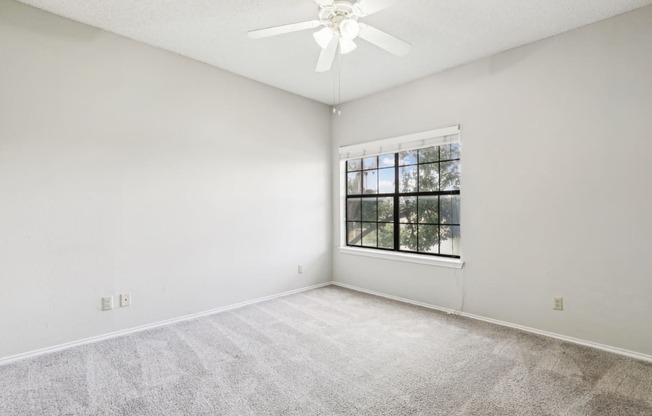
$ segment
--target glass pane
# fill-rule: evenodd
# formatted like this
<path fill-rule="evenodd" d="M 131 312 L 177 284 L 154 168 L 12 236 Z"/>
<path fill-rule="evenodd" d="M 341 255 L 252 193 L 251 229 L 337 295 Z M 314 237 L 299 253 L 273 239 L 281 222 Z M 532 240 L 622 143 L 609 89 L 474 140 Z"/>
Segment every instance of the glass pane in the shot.
<path fill-rule="evenodd" d="M 362 183 L 361 178 L 361 172 L 356 172 L 352 173 L 347 173 L 347 195 L 357 195 L 361 194 Z"/>
<path fill-rule="evenodd" d="M 379 169 L 379 193 L 395 193 L 395 168 L 390 168 L 388 169 Z"/>
<path fill-rule="evenodd" d="M 460 157 L 460 147 L 459 142 L 455 144 L 445 145 L 440 146 L 440 160 L 444 160 L 459 159 Z"/>
<path fill-rule="evenodd" d="M 418 222 L 423 223 L 438 224 L 438 211 L 439 205 L 437 196 L 418 196 Z"/>
<path fill-rule="evenodd" d="M 390 197 L 386 198 L 378 198 L 378 222 L 394 222 L 394 199 Z"/>
<path fill-rule="evenodd" d="M 416 223 L 417 205 L 417 197 L 399 197 L 399 222 L 404 223 Z"/>
<path fill-rule="evenodd" d="M 439 147 L 431 147 L 423 149 L 419 149 L 418 154 L 419 163 L 424 163 L 437 162 L 439 159 Z"/>
<path fill-rule="evenodd" d="M 388 224 L 378 224 L 378 247 L 388 249 L 394 249 L 394 226 L 393 222 Z"/>
<path fill-rule="evenodd" d="M 460 161 L 453 161 L 451 162 L 445 162 L 441 163 L 441 169 L 440 173 L 441 177 L 441 190 L 445 191 L 450 190 L 460 190 Z"/>
<path fill-rule="evenodd" d="M 362 201 L 362 221 L 377 222 L 377 198 L 364 198 Z"/>
<path fill-rule="evenodd" d="M 447 195 L 440 197 L 440 206 L 441 224 L 460 224 L 460 195 Z"/>
<path fill-rule="evenodd" d="M 440 237 L 441 241 L 440 248 L 440 254 L 460 256 L 460 226 L 440 226 Z"/>
<path fill-rule="evenodd" d="M 347 245 L 361 245 L 361 223 L 357 222 L 347 222 Z"/>
<path fill-rule="evenodd" d="M 363 169 L 365 170 L 372 169 L 376 169 L 377 167 L 377 158 L 378 157 L 374 156 L 372 157 L 368 157 L 363 159 Z"/>
<path fill-rule="evenodd" d="M 422 253 L 426 253 L 439 254 L 439 227 L 435 225 L 418 225 L 418 251 Z"/>
<path fill-rule="evenodd" d="M 350 171 L 357 171 L 361 170 L 362 164 L 362 160 L 360 159 L 352 159 L 347 162 L 347 170 Z"/>
<path fill-rule="evenodd" d="M 362 230 L 362 245 L 369 247 L 377 247 L 377 223 L 363 223 Z"/>
<path fill-rule="evenodd" d="M 379 158 L 379 167 L 383 168 L 384 167 L 394 167 L 395 165 L 395 154 L 391 154 L 380 155 Z"/>
<path fill-rule="evenodd" d="M 347 199 L 347 220 L 352 221 L 361 221 L 361 202 L 360 198 L 355 198 L 353 199 Z"/>
<path fill-rule="evenodd" d="M 419 165 L 419 192 L 433 192 L 439 190 L 439 163 L 432 163 L 430 164 Z"/>
<path fill-rule="evenodd" d="M 418 157 L 418 153 L 417 150 L 411 150 L 407 151 L 399 152 L 399 166 L 408 165 L 412 165 L 417 164 Z"/>
<path fill-rule="evenodd" d="M 370 171 L 366 171 L 362 172 L 363 178 L 363 194 L 374 194 L 378 192 L 378 170 L 372 170 Z"/>
<path fill-rule="evenodd" d="M 400 227 L 400 249 L 408 251 L 417 251 L 417 225 L 409 225 L 401 224 Z"/>
<path fill-rule="evenodd" d="M 451 159 L 460 159 L 460 144 L 458 143 L 454 144 L 451 144 L 450 146 L 450 150 L 451 154 L 450 155 Z"/>
<path fill-rule="evenodd" d="M 417 192 L 417 166 L 407 166 L 399 168 L 399 193 Z"/>

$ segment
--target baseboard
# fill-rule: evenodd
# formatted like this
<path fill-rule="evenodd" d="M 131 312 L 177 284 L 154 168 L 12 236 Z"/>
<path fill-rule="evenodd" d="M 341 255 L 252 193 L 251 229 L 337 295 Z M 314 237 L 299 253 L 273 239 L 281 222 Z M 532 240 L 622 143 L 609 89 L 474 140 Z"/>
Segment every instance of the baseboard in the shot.
<path fill-rule="evenodd" d="M 443 312 L 512 328 L 577 344 L 598 349 L 652 363 L 652 356 L 620 348 L 584 340 L 520 325 L 455 310 L 370 290 L 347 284 L 333 281 L 297 289 L 259 298 L 201 312 L 158 322 L 96 336 L 27 352 L 2 358 L 0 358 L 0 366 L 17 361 L 100 341 L 127 335 L 160 327 L 211 315 L 270 300 L 331 285 L 333 285 L 368 294 Z"/>
<path fill-rule="evenodd" d="M 351 285 L 339 282 L 333 281 L 332 285 L 338 286 L 376 296 L 385 298 L 426 308 L 443 312 L 450 314 L 459 314 L 459 312 L 455 310 L 421 302 L 408 299 L 396 296 L 390 295 L 380 292 L 374 291 Z"/>
<path fill-rule="evenodd" d="M 13 362 L 67 349 L 82 345 L 88 344 L 131 334 L 173 324 L 215 314 L 274 299 L 327 286 L 331 285 L 332 281 L 320 284 L 314 285 L 284 292 L 226 306 L 192 314 L 166 320 L 118 331 L 66 343 L 22 353 L 2 358 L 0 358 L 0 366 L 8 364 Z"/>
<path fill-rule="evenodd" d="M 339 282 L 333 281 L 332 285 L 343 287 L 348 289 L 381 297 L 426 308 L 460 316 L 516 329 L 523 331 L 557 339 L 576 344 L 598 349 L 620 355 L 648 362 L 652 362 L 652 355 L 645 354 L 620 348 L 559 334 L 508 322 L 450 309 L 387 294 L 370 290 Z"/>

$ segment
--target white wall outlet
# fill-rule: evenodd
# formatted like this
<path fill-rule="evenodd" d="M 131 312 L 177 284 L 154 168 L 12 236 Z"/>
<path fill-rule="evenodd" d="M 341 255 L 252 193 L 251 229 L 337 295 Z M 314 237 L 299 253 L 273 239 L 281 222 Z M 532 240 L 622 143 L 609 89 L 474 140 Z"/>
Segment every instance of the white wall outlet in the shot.
<path fill-rule="evenodd" d="M 553 297 L 553 309 L 562 311 L 563 309 L 563 297 Z"/>
<path fill-rule="evenodd" d="M 111 296 L 107 297 L 102 297 L 102 310 L 105 311 L 113 309 L 113 297 Z"/>
<path fill-rule="evenodd" d="M 303 273 L 303 269 L 302 265 L 298 265 L 297 272 L 298 270 L 298 274 L 302 274 Z"/>
<path fill-rule="evenodd" d="M 129 293 L 125 293 L 120 296 L 120 306 L 122 307 L 126 307 L 131 306 L 131 294 Z"/>

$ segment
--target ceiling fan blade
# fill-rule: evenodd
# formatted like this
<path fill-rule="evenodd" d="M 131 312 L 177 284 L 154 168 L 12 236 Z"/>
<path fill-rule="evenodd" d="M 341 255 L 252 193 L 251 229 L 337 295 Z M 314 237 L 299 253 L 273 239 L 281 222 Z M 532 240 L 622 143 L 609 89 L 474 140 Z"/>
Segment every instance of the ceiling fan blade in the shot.
<path fill-rule="evenodd" d="M 267 28 L 260 29 L 247 32 L 248 36 L 253 39 L 257 39 L 269 37 L 294 32 L 311 29 L 314 29 L 320 26 L 321 23 L 317 20 L 308 21 L 284 25 Z"/>
<path fill-rule="evenodd" d="M 339 43 L 339 36 L 333 36 L 333 37 L 327 47 L 321 51 L 318 62 L 316 68 L 316 72 L 325 72 L 331 69 L 337 50 Z"/>
<path fill-rule="evenodd" d="M 359 37 L 376 46 L 398 56 L 403 56 L 407 54 L 411 48 L 411 45 L 395 37 L 364 23 L 359 23 L 360 28 Z"/>
<path fill-rule="evenodd" d="M 357 6 L 362 12 L 364 16 L 368 16 L 372 14 L 376 13 L 390 7 L 393 4 L 392 0 L 360 0 Z"/>

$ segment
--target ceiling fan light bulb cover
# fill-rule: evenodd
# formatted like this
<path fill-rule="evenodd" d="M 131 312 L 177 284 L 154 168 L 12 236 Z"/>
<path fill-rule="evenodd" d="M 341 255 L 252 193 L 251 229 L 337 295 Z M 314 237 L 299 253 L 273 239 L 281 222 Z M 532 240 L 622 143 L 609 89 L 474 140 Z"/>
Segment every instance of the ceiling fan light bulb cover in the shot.
<path fill-rule="evenodd" d="M 351 52 L 357 48 L 357 46 L 353 40 L 347 39 L 342 38 L 341 40 L 340 38 L 340 53 L 343 54 L 347 54 Z"/>
<path fill-rule="evenodd" d="M 318 31 L 313 34 L 313 36 L 318 45 L 323 49 L 326 49 L 331 41 L 334 35 L 333 31 L 328 27 L 324 27 Z"/>
<path fill-rule="evenodd" d="M 340 33 L 343 38 L 348 40 L 352 40 L 356 38 L 360 31 L 360 27 L 358 23 L 355 19 L 350 19 L 350 18 L 342 21 L 339 26 Z"/>

